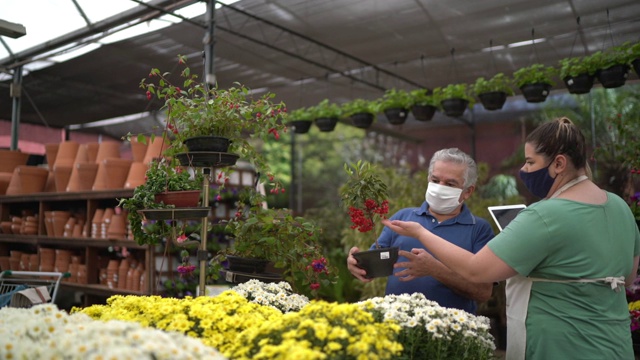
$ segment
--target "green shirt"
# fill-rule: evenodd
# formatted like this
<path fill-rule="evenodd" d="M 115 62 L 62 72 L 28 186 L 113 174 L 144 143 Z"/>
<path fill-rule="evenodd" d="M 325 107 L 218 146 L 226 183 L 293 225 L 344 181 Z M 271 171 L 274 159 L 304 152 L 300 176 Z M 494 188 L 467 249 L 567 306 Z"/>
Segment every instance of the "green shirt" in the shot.
<path fill-rule="evenodd" d="M 538 202 L 524 210 L 499 234 L 487 244 L 493 252 L 521 275 L 537 278 L 558 279 L 590 279 L 614 276 L 628 276 L 632 271 L 633 257 L 640 255 L 640 233 L 627 204 L 615 194 L 607 193 L 608 199 L 604 205 L 593 205 L 562 199 L 551 199 Z M 602 283 L 556 283 L 535 281 L 532 286 L 526 323 L 527 333 L 526 359 L 633 359 L 628 308 L 624 289 L 618 292 L 611 290 L 610 285 Z"/>

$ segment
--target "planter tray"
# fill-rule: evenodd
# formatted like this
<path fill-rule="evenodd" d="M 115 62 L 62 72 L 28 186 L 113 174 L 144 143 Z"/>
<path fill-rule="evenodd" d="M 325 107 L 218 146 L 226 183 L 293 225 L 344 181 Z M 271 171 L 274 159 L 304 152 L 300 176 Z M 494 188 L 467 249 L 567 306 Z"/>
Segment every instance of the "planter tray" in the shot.
<path fill-rule="evenodd" d="M 274 273 L 253 273 L 233 272 L 226 270 L 221 270 L 221 274 L 227 282 L 237 284 L 243 283 L 248 281 L 252 279 L 256 279 L 262 282 L 269 283 L 283 281 L 282 275 Z"/>
<path fill-rule="evenodd" d="M 158 209 L 147 209 L 137 211 L 147 220 L 163 220 L 186 219 L 191 219 L 202 218 L 208 216 L 210 208 L 208 207 L 193 207 L 191 208 L 180 208 Z"/>
<path fill-rule="evenodd" d="M 214 152 L 190 152 L 186 153 L 182 153 L 176 154 L 176 157 L 180 162 L 182 166 L 205 167 L 223 167 L 235 165 L 237 160 L 238 160 L 240 156 L 232 153 Z"/>

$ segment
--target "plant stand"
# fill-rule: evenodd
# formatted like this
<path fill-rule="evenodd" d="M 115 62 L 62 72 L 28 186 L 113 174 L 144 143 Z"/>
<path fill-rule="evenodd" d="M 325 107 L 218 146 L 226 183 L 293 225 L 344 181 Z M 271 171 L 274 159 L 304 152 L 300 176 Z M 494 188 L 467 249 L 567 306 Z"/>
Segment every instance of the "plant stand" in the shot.
<path fill-rule="evenodd" d="M 186 153 L 175 154 L 182 166 L 197 167 L 202 167 L 204 174 L 202 188 L 202 207 L 187 208 L 153 209 L 139 210 L 147 220 L 164 220 L 195 219 L 200 218 L 202 222 L 199 248 L 197 252 L 196 258 L 199 264 L 200 273 L 199 278 L 198 296 L 206 296 L 206 269 L 208 257 L 207 246 L 209 205 L 209 180 L 212 168 L 221 168 L 235 165 L 239 156 L 235 154 L 215 152 L 190 152 Z M 175 244 L 179 246 L 191 245 L 194 242 Z M 172 239 L 175 243 L 175 232 Z"/>

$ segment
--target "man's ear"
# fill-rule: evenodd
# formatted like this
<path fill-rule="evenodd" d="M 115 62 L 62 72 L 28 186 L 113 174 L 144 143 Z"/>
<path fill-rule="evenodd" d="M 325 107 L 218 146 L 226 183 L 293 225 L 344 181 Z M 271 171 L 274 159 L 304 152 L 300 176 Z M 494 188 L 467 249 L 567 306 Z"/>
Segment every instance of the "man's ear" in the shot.
<path fill-rule="evenodd" d="M 470 198 L 473 193 L 474 192 L 476 187 L 475 185 L 472 185 L 470 186 L 462 192 L 462 200 L 465 201 Z"/>

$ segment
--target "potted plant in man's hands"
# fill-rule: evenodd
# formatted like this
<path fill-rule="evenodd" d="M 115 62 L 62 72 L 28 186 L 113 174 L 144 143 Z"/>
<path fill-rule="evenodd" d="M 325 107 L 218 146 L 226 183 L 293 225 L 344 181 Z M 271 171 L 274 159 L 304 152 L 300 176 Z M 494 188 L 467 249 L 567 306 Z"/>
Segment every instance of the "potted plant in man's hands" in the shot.
<path fill-rule="evenodd" d="M 488 80 L 483 77 L 478 77 L 472 87 L 472 91 L 480 100 L 486 110 L 497 110 L 502 108 L 508 96 L 514 95 L 514 92 L 512 88 L 513 84 L 512 80 L 503 73 L 498 73 Z"/>
<path fill-rule="evenodd" d="M 520 89 L 527 102 L 533 103 L 544 102 L 552 87 L 556 85 L 554 79 L 557 74 L 557 72 L 555 68 L 541 64 L 534 64 L 530 66 L 521 68 L 513 73 L 514 84 Z"/>
<path fill-rule="evenodd" d="M 440 101 L 441 106 L 444 112 L 447 116 L 454 117 L 462 116 L 466 108 L 472 108 L 475 102 L 475 100 L 471 93 L 471 90 L 468 84 L 462 83 L 458 84 L 450 84 L 445 87 L 434 89 L 434 94 Z"/>
<path fill-rule="evenodd" d="M 145 226 L 149 223 L 140 212 L 141 210 L 166 209 L 180 207 L 194 207 L 198 205 L 203 184 L 203 176 L 200 171 L 196 171 L 192 174 L 187 168 L 183 167 L 174 159 L 161 158 L 152 161 L 145 175 L 145 183 L 134 188 L 132 197 L 119 199 L 118 206 L 126 210 L 128 219 L 134 239 L 140 245 L 150 244 L 155 245 L 172 235 L 172 224 L 162 221 L 154 222 L 152 231 L 146 231 Z M 182 201 L 190 199 L 190 203 L 175 203 L 164 200 L 159 196 L 173 193 L 177 199 Z M 176 241 L 178 236 L 183 236 L 185 240 L 187 235 L 181 233 L 176 235 Z"/>
<path fill-rule="evenodd" d="M 358 98 L 342 104 L 342 110 L 344 115 L 350 118 L 354 126 L 360 128 L 367 128 L 371 126 L 374 121 L 378 111 L 375 101 L 365 100 L 367 99 Z"/>
<path fill-rule="evenodd" d="M 278 140 L 281 132 L 286 130 L 287 111 L 283 102 L 277 103 L 273 101 L 275 94 L 268 92 L 259 96 L 253 94 L 250 89 L 238 83 L 227 89 L 201 82 L 186 64 L 186 57 L 178 55 L 178 62 L 183 68 L 179 75 L 182 80 L 181 86 L 174 84 L 178 82 L 170 73 L 162 72 L 156 68 L 150 70 L 149 77 L 140 81 L 140 87 L 145 90 L 149 101 L 155 96 L 163 102 L 163 108 L 167 115 L 165 132 L 172 137 L 167 155 L 181 155 L 188 151 L 195 153 L 204 151 L 236 154 L 254 165 L 258 173 L 270 174 L 269 165 L 255 141 Z M 208 148 L 213 140 L 221 140 L 220 146 Z M 197 141 L 203 136 L 207 137 L 204 142 Z M 192 140 L 196 141 L 196 145 L 191 144 Z"/>
<path fill-rule="evenodd" d="M 375 240 L 375 248 L 370 250 L 357 252 L 353 254 L 358 262 L 358 266 L 366 270 L 366 278 L 390 276 L 393 272 L 393 264 L 398 260 L 398 247 L 384 248 L 378 244 L 377 235 L 372 232 L 375 223 L 386 216 L 388 212 L 387 187 L 378 175 L 372 165 L 365 161 L 359 161 L 355 164 L 343 165 L 349 177 L 347 182 L 339 189 L 343 207 L 348 211 L 352 224 L 351 228 L 363 233 L 369 233 L 373 235 Z"/>
<path fill-rule="evenodd" d="M 421 121 L 429 121 L 432 119 L 440 105 L 440 99 L 431 91 L 427 89 L 415 89 L 409 92 L 412 100 L 411 105 L 411 112 L 416 120 Z"/>

